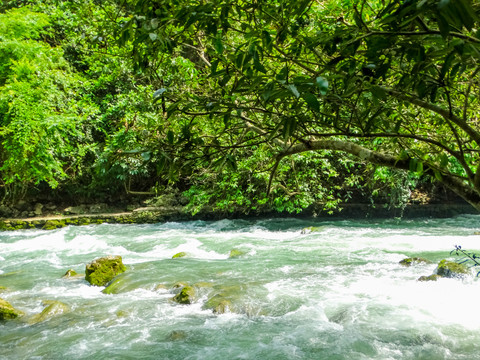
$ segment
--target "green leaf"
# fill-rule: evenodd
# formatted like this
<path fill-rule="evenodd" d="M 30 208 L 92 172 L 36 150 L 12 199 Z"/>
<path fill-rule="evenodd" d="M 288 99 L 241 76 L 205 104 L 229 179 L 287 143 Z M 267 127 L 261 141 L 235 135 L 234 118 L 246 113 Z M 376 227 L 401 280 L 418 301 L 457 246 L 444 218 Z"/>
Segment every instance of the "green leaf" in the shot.
<path fill-rule="evenodd" d="M 167 140 L 169 144 L 173 144 L 174 142 L 174 135 L 173 131 L 169 130 L 167 133 Z"/>
<path fill-rule="evenodd" d="M 302 97 L 305 101 L 307 103 L 308 107 L 317 112 L 320 110 L 320 104 L 316 96 L 310 93 L 304 93 L 303 92 Z"/>
<path fill-rule="evenodd" d="M 300 94 L 297 88 L 294 84 L 290 84 L 285 87 L 289 90 L 290 90 L 295 97 L 298 98 L 300 97 Z"/>
<path fill-rule="evenodd" d="M 221 55 L 222 53 L 223 55 L 224 48 L 221 37 L 221 36 L 220 32 L 219 35 L 215 38 L 214 42 L 214 46 L 217 53 Z"/>
<path fill-rule="evenodd" d="M 326 95 L 326 94 L 328 90 L 329 83 L 328 80 L 321 76 L 316 78 L 316 84 L 320 91 L 321 96 L 322 95 Z"/>
<path fill-rule="evenodd" d="M 375 85 L 373 85 L 370 90 L 373 96 L 378 99 L 382 99 L 383 100 L 387 98 L 387 93 L 382 87 Z"/>

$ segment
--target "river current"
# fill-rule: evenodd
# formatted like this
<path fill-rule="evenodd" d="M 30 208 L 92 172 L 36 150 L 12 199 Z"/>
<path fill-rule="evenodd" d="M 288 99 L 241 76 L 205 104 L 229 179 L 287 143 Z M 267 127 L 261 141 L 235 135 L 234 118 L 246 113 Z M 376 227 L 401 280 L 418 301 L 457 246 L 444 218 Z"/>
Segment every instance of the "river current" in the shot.
<path fill-rule="evenodd" d="M 0 322 L 0 359 L 350 359 L 480 359 L 480 283 L 473 268 L 471 278 L 418 282 L 419 276 L 432 274 L 439 260 L 446 258 L 456 260 L 450 253 L 455 244 L 480 253 L 480 236 L 473 233 L 480 230 L 480 216 L 467 215 L 446 219 L 387 220 L 302 220 L 290 218 L 277 219 L 202 221 L 140 225 L 119 225 L 107 224 L 57 229 L 53 231 L 33 230 L 0 233 L 0 285 L 5 287 L 0 296 L 26 315 L 20 319 Z M 128 269 L 123 275 L 126 286 L 118 294 L 103 294 L 103 287 L 90 286 L 83 277 L 61 278 L 69 268 L 84 274 L 86 263 L 105 255 L 121 255 Z M 42 322 L 32 323 L 27 320 L 44 309 L 44 300 L 57 300 L 68 305 L 69 310 Z M 192 284 L 197 290 L 193 304 L 183 305 L 173 301 L 175 283 Z M 225 296 L 229 304 L 225 312 L 216 312 L 206 305 L 214 295 Z M 403 267 L 398 261 L 411 256 L 428 258 L 432 263 Z M 240 256 L 230 257 L 231 249 L 240 250 Z M 178 252 L 186 252 L 186 257 L 171 259 Z M 301 229 L 314 226 L 313 232 Z"/>

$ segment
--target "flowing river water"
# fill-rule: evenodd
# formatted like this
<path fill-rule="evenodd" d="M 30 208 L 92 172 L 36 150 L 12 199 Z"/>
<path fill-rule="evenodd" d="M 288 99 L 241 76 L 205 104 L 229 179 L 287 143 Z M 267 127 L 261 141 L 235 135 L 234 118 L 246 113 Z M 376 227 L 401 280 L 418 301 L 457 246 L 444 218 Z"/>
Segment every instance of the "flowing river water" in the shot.
<path fill-rule="evenodd" d="M 107 224 L 57 229 L 53 231 L 33 230 L 0 233 L 0 285 L 5 287 L 0 296 L 26 315 L 19 319 L 0 322 L 0 359 L 326 359 L 480 359 L 480 283 L 472 269 L 472 276 L 466 279 L 444 279 L 428 282 L 416 281 L 420 276 L 432 274 L 439 260 L 452 257 L 449 253 L 456 244 L 473 251 L 480 251 L 480 236 L 473 234 L 480 228 L 480 216 L 468 215 L 445 219 L 389 220 L 309 220 L 289 219 L 200 221 L 141 225 L 117 225 Z M 83 277 L 61 278 L 68 268 L 84 273 L 86 263 L 104 255 L 121 255 L 128 269 L 123 275 L 125 287 L 118 294 L 103 294 L 103 287 L 90 286 Z M 28 318 L 42 311 L 44 300 L 58 300 L 68 305 L 69 310 L 42 322 L 32 323 Z M 197 292 L 194 303 L 185 306 L 172 301 L 174 285 L 181 282 L 196 286 Z M 408 256 L 423 256 L 434 263 L 405 267 L 398 262 Z M 216 295 L 229 301 L 226 311 L 214 312 L 206 303 Z M 232 248 L 241 251 L 241 256 L 229 257 Z M 302 233 L 302 228 L 316 226 L 315 232 Z M 187 252 L 187 257 L 171 259 L 178 252 Z"/>

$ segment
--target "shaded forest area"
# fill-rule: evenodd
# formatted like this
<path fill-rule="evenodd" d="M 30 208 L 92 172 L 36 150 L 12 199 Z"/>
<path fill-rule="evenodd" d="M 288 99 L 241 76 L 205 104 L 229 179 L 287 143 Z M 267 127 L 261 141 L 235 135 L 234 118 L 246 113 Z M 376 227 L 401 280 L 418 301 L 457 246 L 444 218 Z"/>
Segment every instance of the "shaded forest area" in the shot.
<path fill-rule="evenodd" d="M 193 214 L 205 211 L 251 214 L 262 212 L 297 213 L 307 209 L 332 213 L 349 203 L 367 204 L 390 211 L 411 204 L 466 202 L 480 210 L 480 178 L 478 109 L 480 40 L 478 28 L 480 6 L 467 0 L 363 2 L 347 1 L 240 1 L 112 1 L 5 1 L 0 9 L 0 216 L 31 215 L 36 203 L 49 205 L 54 213 L 62 207 L 84 204 L 179 206 Z"/>

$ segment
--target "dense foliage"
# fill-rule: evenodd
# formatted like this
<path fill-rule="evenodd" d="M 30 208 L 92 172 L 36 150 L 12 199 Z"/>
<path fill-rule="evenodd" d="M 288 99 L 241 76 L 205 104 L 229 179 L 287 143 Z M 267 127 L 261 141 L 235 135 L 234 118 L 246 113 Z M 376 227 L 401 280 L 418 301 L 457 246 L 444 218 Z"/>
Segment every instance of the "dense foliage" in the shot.
<path fill-rule="evenodd" d="M 480 5 L 466 0 L 423 0 L 378 2 L 261 0 L 252 2 L 222 0 L 198 1 L 151 0 L 103 1 L 82 1 L 32 2 L 29 7 L 13 1 L 3 4 L 0 25 L 0 172 L 4 196 L 14 200 L 36 186 L 92 195 L 181 193 L 183 202 L 194 212 L 209 206 L 228 212 L 237 209 L 249 211 L 267 208 L 292 212 L 319 203 L 329 210 L 352 197 L 374 198 L 376 193 L 404 205 L 418 180 L 430 178 L 447 186 L 480 210 L 479 124 L 476 116 L 480 47 L 478 32 Z"/>

